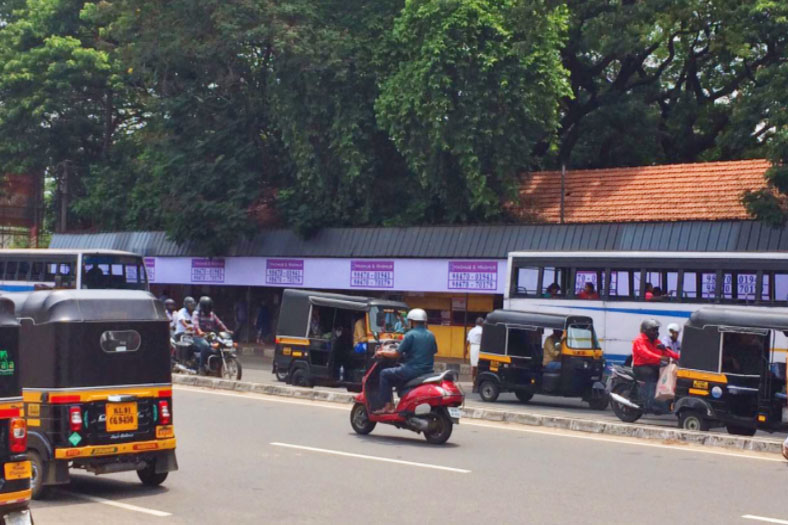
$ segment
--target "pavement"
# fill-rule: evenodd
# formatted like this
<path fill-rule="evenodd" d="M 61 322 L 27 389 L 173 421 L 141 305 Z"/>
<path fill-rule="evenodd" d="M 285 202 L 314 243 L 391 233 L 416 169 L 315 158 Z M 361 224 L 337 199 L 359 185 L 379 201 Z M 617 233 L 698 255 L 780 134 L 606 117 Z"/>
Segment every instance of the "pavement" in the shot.
<path fill-rule="evenodd" d="M 503 393 L 495 403 L 482 402 L 478 394 L 472 393 L 472 382 L 461 382 L 460 384 L 466 394 L 466 407 L 472 409 L 559 418 L 624 426 L 610 409 L 603 411 L 591 410 L 586 403 L 577 398 L 566 398 L 536 395 L 527 403 L 520 402 L 513 393 Z M 259 355 L 246 355 L 242 357 L 243 369 L 242 381 L 260 384 L 285 386 L 285 384 L 276 380 L 272 372 L 272 358 Z M 642 426 L 674 429 L 678 428 L 677 418 L 672 415 L 655 416 L 647 415 L 637 421 L 636 427 Z M 787 437 L 788 433 L 771 433 L 759 431 L 755 437 L 781 443 Z M 346 392 L 343 388 L 315 387 L 315 389 L 336 392 Z M 724 428 L 710 430 L 714 434 L 728 435 Z"/>
<path fill-rule="evenodd" d="M 349 426 L 349 405 L 175 386 L 174 413 L 180 471 L 172 473 L 161 489 L 146 489 L 137 482 L 135 474 L 75 475 L 73 484 L 55 492 L 50 499 L 32 504 L 36 525 L 102 523 L 117 525 L 147 523 L 176 524 L 295 524 L 340 523 L 344 524 L 511 523 L 609 525 L 654 525 L 694 523 L 737 524 L 788 523 L 784 492 L 787 463 L 772 456 L 750 452 L 713 450 L 689 445 L 675 446 L 639 440 L 487 422 L 462 421 L 446 445 L 429 445 L 417 434 L 380 425 L 368 436 L 357 436 Z"/>

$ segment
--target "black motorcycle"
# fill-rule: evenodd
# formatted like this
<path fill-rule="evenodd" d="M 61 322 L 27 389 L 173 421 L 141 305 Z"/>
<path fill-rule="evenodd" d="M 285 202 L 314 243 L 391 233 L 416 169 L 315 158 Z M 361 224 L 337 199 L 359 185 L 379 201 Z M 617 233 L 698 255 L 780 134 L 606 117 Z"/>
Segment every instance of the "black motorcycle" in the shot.
<path fill-rule="evenodd" d="M 608 381 L 608 389 L 611 409 L 620 420 L 629 423 L 635 422 L 647 413 L 662 415 L 670 413 L 670 408 L 666 403 L 658 401 L 652 401 L 652 407 L 649 411 L 645 410 L 646 400 L 643 395 L 645 391 L 645 382 L 636 378 L 632 367 L 613 364 L 612 373 Z"/>
<path fill-rule="evenodd" d="M 207 360 L 205 367 L 208 375 L 233 380 L 240 380 L 242 376 L 242 366 L 237 355 L 237 344 L 233 341 L 231 332 L 210 332 L 203 336 L 211 347 L 212 351 Z M 177 373 L 196 374 L 199 364 L 199 354 L 193 343 L 193 335 L 189 333 L 183 333 L 178 337 L 171 337 L 171 344 L 173 349 L 172 372 Z"/>

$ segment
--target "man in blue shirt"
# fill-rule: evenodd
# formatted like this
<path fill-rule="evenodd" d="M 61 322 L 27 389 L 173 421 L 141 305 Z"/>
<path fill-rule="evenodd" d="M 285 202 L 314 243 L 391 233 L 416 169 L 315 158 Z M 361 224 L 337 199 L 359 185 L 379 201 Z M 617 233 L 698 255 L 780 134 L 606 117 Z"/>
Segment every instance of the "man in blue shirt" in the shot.
<path fill-rule="evenodd" d="M 393 387 L 402 385 L 416 377 L 433 372 L 434 364 L 434 356 L 437 352 L 437 345 L 434 335 L 426 328 L 427 314 L 423 309 L 413 309 L 408 313 L 407 318 L 412 328 L 405 336 L 397 350 L 387 350 L 381 349 L 376 352 L 375 356 L 390 359 L 401 359 L 401 364 L 395 367 L 384 369 L 380 374 L 380 392 L 381 398 L 385 403 L 384 407 L 375 413 L 389 413 L 394 412 L 394 406 L 392 402 L 392 391 Z"/>

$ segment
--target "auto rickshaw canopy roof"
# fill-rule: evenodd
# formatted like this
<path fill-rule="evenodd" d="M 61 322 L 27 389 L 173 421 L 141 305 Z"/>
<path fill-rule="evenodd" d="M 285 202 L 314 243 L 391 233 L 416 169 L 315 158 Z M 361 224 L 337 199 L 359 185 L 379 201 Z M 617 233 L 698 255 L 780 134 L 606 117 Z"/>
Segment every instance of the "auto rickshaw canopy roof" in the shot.
<path fill-rule="evenodd" d="M 4 298 L 14 302 L 16 318 L 23 319 L 32 319 L 35 324 L 66 322 L 99 321 L 158 321 L 167 320 L 163 304 L 147 291 L 120 290 L 43 290 L 30 292 L 13 292 L 4 294 L 0 299 Z"/>
<path fill-rule="evenodd" d="M 788 310 L 782 309 L 776 309 L 730 308 L 710 308 L 706 307 L 698 310 L 692 314 L 685 326 L 703 329 L 706 326 L 724 326 L 744 328 L 757 328 L 788 331 Z"/>
<path fill-rule="evenodd" d="M 567 325 L 571 322 L 581 324 L 593 324 L 593 319 L 589 317 L 585 316 L 554 314 L 503 309 L 498 309 L 488 314 L 485 320 L 485 324 L 502 324 L 509 325 L 530 326 L 553 329 L 554 330 L 564 330 Z"/>
<path fill-rule="evenodd" d="M 403 302 L 380 299 L 362 296 L 356 296 L 306 290 L 285 289 L 284 294 L 284 299 L 295 301 L 301 301 L 321 306 L 332 307 L 343 309 L 360 310 L 368 310 L 372 307 L 389 308 L 407 310 L 408 308 L 407 304 Z"/>

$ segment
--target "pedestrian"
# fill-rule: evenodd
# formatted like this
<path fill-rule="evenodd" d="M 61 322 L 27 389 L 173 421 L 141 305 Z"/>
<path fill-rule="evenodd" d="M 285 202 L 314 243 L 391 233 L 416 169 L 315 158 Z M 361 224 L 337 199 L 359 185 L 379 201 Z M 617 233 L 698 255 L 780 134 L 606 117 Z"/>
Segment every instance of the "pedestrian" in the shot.
<path fill-rule="evenodd" d="M 678 354 L 681 350 L 681 342 L 679 338 L 681 329 L 677 323 L 670 323 L 667 328 L 668 336 L 661 340 L 662 344 L 668 349 Z"/>
<path fill-rule="evenodd" d="M 470 352 L 470 360 L 472 379 L 475 384 L 477 374 L 480 348 L 482 338 L 484 319 L 481 317 L 477 317 L 475 326 L 467 333 L 467 345 L 465 355 L 466 359 Z"/>
<path fill-rule="evenodd" d="M 235 327 L 235 331 L 237 335 L 237 339 L 241 339 L 246 340 L 242 334 L 246 325 L 248 317 L 247 314 L 247 305 L 245 299 L 240 299 L 235 302 L 234 307 Z"/>
<path fill-rule="evenodd" d="M 267 304 L 263 301 L 261 301 L 258 311 L 255 325 L 257 336 L 257 344 L 264 344 L 267 342 L 270 331 L 271 322 L 270 321 L 271 316 Z"/>

